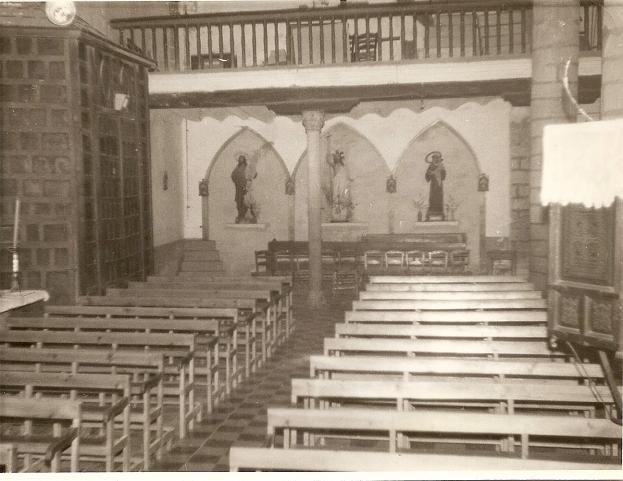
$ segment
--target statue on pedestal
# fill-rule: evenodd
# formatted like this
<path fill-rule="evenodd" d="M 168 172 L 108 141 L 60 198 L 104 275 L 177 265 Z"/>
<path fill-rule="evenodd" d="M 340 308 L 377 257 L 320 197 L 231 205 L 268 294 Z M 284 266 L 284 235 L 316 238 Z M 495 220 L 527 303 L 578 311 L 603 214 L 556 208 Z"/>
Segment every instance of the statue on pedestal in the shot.
<path fill-rule="evenodd" d="M 439 221 L 445 221 L 443 183 L 446 177 L 446 171 L 443 162 L 442 154 L 438 151 L 434 151 L 427 154 L 424 161 L 429 164 L 425 176 L 426 181 L 430 184 L 429 199 L 428 209 L 426 215 L 426 221 L 434 220 Z"/>
<path fill-rule="evenodd" d="M 333 172 L 331 186 L 332 222 L 347 222 L 351 220 L 353 207 L 351 196 L 350 178 L 345 164 L 344 154 L 341 150 L 337 150 L 332 153 L 331 159 L 327 157 L 327 162 L 331 165 Z"/>

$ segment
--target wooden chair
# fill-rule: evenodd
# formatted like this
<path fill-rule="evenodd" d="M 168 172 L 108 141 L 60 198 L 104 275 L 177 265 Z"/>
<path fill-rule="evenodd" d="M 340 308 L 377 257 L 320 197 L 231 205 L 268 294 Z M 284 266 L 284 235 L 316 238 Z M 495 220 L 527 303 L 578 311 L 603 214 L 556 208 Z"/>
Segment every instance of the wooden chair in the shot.
<path fill-rule="evenodd" d="M 437 273 L 446 274 L 448 270 L 448 252 L 440 250 L 434 250 L 429 253 L 430 273 Z"/>
<path fill-rule="evenodd" d="M 382 252 L 377 250 L 369 250 L 364 253 L 364 269 L 367 271 L 377 271 L 383 269 L 384 257 Z"/>
<path fill-rule="evenodd" d="M 385 252 L 384 257 L 384 266 L 387 271 L 394 270 L 402 270 L 405 264 L 405 252 L 392 250 Z"/>
<path fill-rule="evenodd" d="M 20 456 L 24 456 L 24 465 L 21 471 L 28 472 L 43 470 L 58 473 L 61 469 L 61 455 L 70 448 L 70 471 L 75 472 L 79 471 L 80 455 L 80 431 L 82 420 L 81 404 L 77 401 L 54 399 L 41 400 L 10 396 L 0 396 L 0 424 L 0 428 L 5 429 L 7 422 L 22 422 L 24 428 L 23 433 L 18 434 L 14 432 L 10 434 L 5 432 L 2 436 L 2 441 L 13 445 Z M 31 433 L 39 427 L 45 428 L 47 432 L 41 435 L 38 440 L 32 440 Z M 48 431 L 52 422 L 52 432 Z M 61 429 L 65 425 L 65 430 Z"/>
<path fill-rule="evenodd" d="M 360 33 L 357 35 L 349 35 L 351 58 L 351 62 L 377 61 L 377 56 L 378 34 L 375 32 L 367 32 L 365 33 Z"/>
<path fill-rule="evenodd" d="M 350 268 L 339 268 L 335 270 L 333 274 L 332 290 L 334 297 L 339 291 L 349 290 L 353 291 L 355 298 L 358 294 L 359 290 L 359 273 L 355 266 Z"/>
<path fill-rule="evenodd" d="M 406 252 L 406 266 L 409 273 L 423 273 L 427 272 L 430 262 L 428 255 L 426 252 L 418 250 L 411 250 Z"/>
<path fill-rule="evenodd" d="M 450 272 L 459 274 L 467 272 L 469 265 L 469 250 L 451 250 L 449 258 L 449 268 Z"/>
<path fill-rule="evenodd" d="M 255 273 L 264 273 L 268 271 L 268 254 L 267 250 L 255 250 Z"/>

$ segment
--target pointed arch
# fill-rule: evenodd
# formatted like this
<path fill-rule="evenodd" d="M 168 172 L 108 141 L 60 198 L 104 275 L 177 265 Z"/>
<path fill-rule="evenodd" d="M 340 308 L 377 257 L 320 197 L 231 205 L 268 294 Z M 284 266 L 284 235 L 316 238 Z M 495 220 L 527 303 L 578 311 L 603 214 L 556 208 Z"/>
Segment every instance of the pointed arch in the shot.
<path fill-rule="evenodd" d="M 212 171 L 216 161 L 224 150 L 241 135 L 246 132 L 249 132 L 257 137 L 266 144 L 269 144 L 271 150 L 274 154 L 286 175 L 289 176 L 289 171 L 280 153 L 275 149 L 273 144 L 269 141 L 261 134 L 255 130 L 247 126 L 243 126 L 236 132 L 229 137 L 214 154 L 206 171 L 204 178 L 205 179 L 209 180 Z"/>
<path fill-rule="evenodd" d="M 387 161 L 383 155 L 372 141 L 367 136 L 351 125 L 342 121 L 338 121 L 327 128 L 323 135 L 326 136 L 333 130 L 344 127 L 343 128 L 352 132 L 353 134 L 367 142 L 382 161 L 385 166 L 387 171 L 388 176 L 391 172 L 388 166 Z M 299 168 L 307 154 L 307 149 L 305 149 L 297 161 L 292 173 L 292 178 L 296 179 Z"/>
<path fill-rule="evenodd" d="M 471 145 L 459 131 L 446 121 L 441 119 L 438 119 L 420 130 L 408 143 L 402 151 L 398 159 L 398 161 L 391 172 L 392 175 L 395 175 L 402 163 L 405 162 L 405 154 L 411 147 L 417 141 L 431 129 L 442 126 L 449 130 L 449 131 L 465 145 L 475 163 L 476 169 L 480 174 L 482 171 L 481 166 L 475 151 Z"/>

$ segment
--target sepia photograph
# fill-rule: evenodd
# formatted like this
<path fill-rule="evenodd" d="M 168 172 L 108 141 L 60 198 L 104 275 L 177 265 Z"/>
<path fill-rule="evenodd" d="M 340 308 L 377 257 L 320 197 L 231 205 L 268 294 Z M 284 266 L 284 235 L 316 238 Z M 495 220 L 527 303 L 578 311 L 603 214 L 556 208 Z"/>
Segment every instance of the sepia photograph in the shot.
<path fill-rule="evenodd" d="M 20 473 L 36 480 L 76 473 L 108 479 L 158 480 L 178 471 L 187 479 L 329 479 L 443 479 L 622 480 L 623 306 L 623 0 L 388 0 L 0 1 L 0 473 L 8 480 Z"/>

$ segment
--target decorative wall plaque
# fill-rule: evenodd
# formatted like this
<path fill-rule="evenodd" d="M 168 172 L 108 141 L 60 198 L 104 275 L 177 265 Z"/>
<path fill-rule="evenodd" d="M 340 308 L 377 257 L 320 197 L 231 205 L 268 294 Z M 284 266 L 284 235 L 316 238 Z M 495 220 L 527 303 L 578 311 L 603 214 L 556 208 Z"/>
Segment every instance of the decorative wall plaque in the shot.
<path fill-rule="evenodd" d="M 561 236 L 561 278 L 565 280 L 602 285 L 613 285 L 614 227 L 614 209 L 610 208 L 594 209 L 588 209 L 578 206 L 567 206 L 562 209 Z"/>
<path fill-rule="evenodd" d="M 202 179 L 199 183 L 199 195 L 202 196 L 207 196 L 209 195 L 208 188 L 208 180 L 206 179 Z"/>

